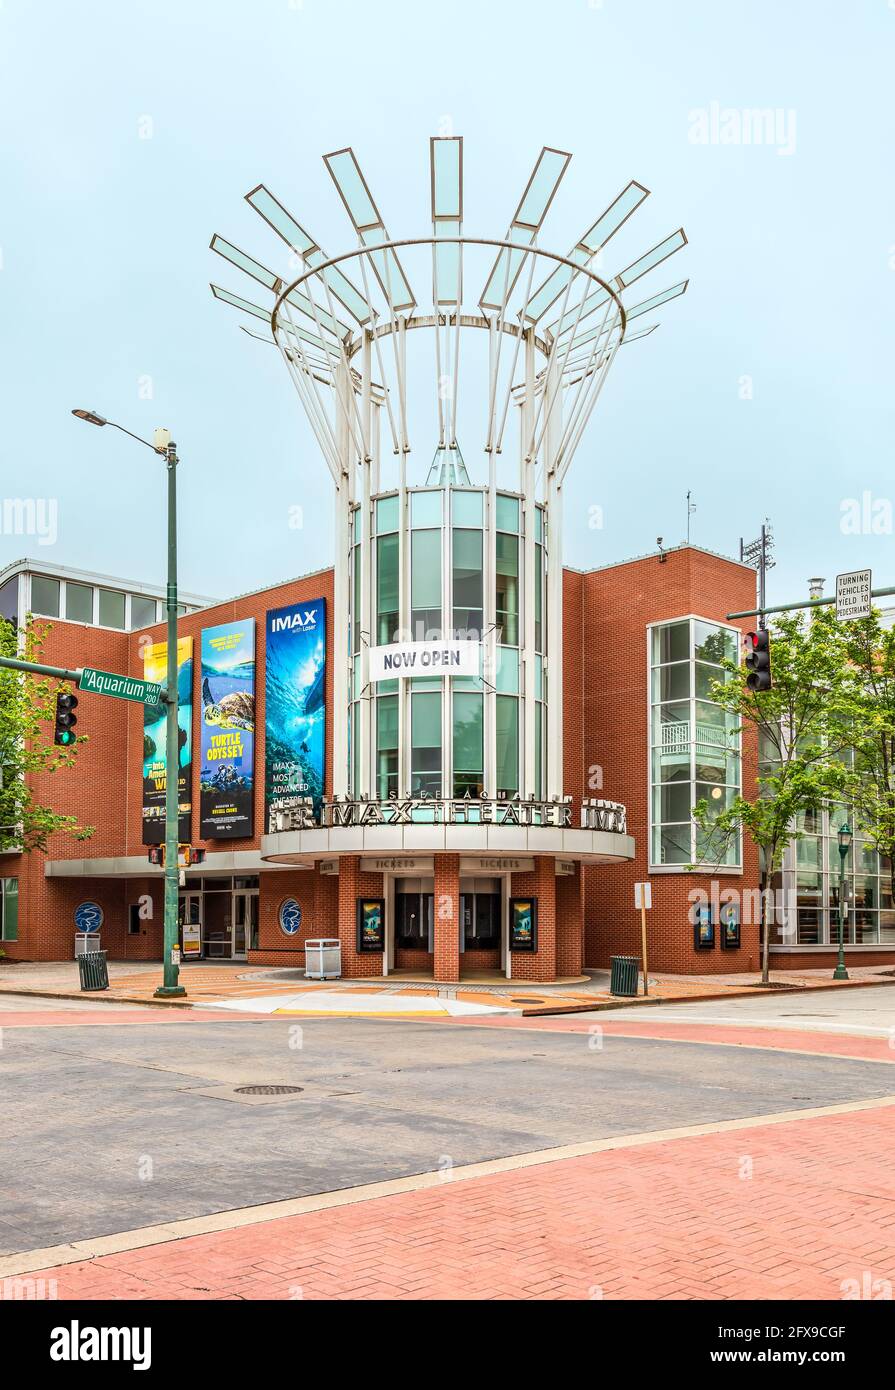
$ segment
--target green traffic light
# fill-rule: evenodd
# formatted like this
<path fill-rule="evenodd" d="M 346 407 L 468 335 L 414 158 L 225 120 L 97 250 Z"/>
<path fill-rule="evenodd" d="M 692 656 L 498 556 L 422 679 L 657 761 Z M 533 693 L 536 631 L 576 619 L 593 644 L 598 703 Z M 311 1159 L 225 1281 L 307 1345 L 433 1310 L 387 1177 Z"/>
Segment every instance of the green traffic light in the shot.
<path fill-rule="evenodd" d="M 61 730 L 58 736 L 58 741 L 61 746 L 69 746 L 75 743 L 77 737 L 72 730 Z"/>

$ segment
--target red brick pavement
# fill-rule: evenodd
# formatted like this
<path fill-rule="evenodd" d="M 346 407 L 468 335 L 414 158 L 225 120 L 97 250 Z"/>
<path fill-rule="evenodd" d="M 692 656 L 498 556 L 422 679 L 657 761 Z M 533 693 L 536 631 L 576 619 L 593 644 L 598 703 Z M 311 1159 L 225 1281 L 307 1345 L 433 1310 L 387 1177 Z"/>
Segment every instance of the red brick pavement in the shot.
<path fill-rule="evenodd" d="M 140 1298 L 145 1299 L 633 1299 L 841 1299 L 844 1281 L 895 1280 L 895 1176 L 889 1160 L 895 1135 L 895 1106 L 662 1141 L 480 1177 L 275 1220 L 35 1272 L 32 1277 L 55 1278 L 60 1299 Z"/>

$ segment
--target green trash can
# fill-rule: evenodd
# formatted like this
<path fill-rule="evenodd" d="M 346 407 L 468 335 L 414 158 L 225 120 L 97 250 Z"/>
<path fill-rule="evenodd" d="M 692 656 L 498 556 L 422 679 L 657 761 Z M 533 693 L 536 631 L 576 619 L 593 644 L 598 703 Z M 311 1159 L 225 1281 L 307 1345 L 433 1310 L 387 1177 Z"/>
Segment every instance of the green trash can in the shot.
<path fill-rule="evenodd" d="M 611 970 L 610 991 L 612 995 L 623 997 L 636 997 L 638 992 L 638 978 L 640 961 L 638 956 L 611 956 Z"/>
<path fill-rule="evenodd" d="M 79 966 L 80 982 L 81 991 L 96 991 L 108 989 L 109 985 L 106 952 L 101 951 L 81 953 L 77 958 Z"/>

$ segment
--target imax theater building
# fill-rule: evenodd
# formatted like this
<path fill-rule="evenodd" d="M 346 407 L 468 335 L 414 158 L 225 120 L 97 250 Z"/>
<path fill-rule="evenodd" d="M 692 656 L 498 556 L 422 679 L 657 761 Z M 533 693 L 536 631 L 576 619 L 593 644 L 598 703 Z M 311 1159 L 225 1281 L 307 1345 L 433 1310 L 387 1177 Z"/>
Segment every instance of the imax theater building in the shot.
<path fill-rule="evenodd" d="M 248 193 L 252 253 L 217 235 L 212 242 L 227 282 L 213 292 L 242 315 L 250 333 L 274 342 L 317 439 L 317 470 L 333 490 L 335 535 L 333 567 L 225 602 L 190 605 L 179 620 L 180 842 L 194 851 L 181 879 L 182 958 L 302 967 L 307 939 L 340 938 L 343 976 L 572 980 L 618 953 L 640 953 L 634 884 L 651 883 L 650 964 L 655 970 L 701 973 L 759 968 L 759 921 L 739 907 L 758 886 L 757 855 L 748 840 L 728 844 L 718 864 L 690 813 L 700 799 L 722 808 L 756 776 L 756 751 L 710 698 L 723 656 L 737 654 L 740 632 L 724 615 L 755 606 L 755 570 L 690 545 L 585 572 L 562 566 L 563 486 L 615 360 L 655 326 L 654 313 L 686 289 L 662 273 L 686 239 L 678 230 L 644 253 L 621 255 L 614 275 L 603 269 L 648 190 L 630 182 L 565 253 L 544 251 L 540 231 L 571 157 L 544 148 L 502 234 L 488 241 L 463 236 L 463 142 L 448 137 L 430 142 L 431 227 L 423 237 L 392 240 L 352 150 L 324 158 L 352 228 L 351 249 L 331 257 L 265 186 Z M 45 855 L 3 855 L 3 949 L 12 959 L 70 959 L 79 925 L 95 924 L 111 959 L 159 959 L 162 946 L 162 868 L 148 861 L 163 838 L 165 712 L 82 689 L 78 728 L 91 735 L 73 767 L 36 791 L 96 830 L 86 842 L 57 834 Z M 99 596 L 134 586 L 22 562 L 0 575 L 3 613 L 48 620 L 43 661 L 158 679 L 166 666 L 164 616 L 126 598 L 113 611 Z M 821 965 L 833 951 L 834 923 L 822 917 L 818 937 L 803 948 L 793 931 L 775 941 L 775 965 Z M 890 959 L 879 920 L 875 939 L 852 926 L 854 963 Z"/>

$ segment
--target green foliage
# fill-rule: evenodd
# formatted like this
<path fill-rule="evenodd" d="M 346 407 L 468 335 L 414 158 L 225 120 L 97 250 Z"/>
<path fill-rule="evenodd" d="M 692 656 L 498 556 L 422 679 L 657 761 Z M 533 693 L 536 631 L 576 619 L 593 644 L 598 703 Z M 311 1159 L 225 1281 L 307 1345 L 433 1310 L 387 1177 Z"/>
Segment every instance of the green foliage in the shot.
<path fill-rule="evenodd" d="M 878 610 L 868 618 L 846 624 L 846 646 L 849 665 L 849 707 L 847 717 L 852 736 L 853 762 L 846 797 L 851 804 L 855 827 L 881 855 L 889 858 L 893 887 L 895 883 L 895 631 L 882 626 Z"/>
<path fill-rule="evenodd" d="M 74 766 L 79 746 L 88 740 L 82 734 L 70 748 L 57 747 L 52 741 L 56 694 L 63 684 L 51 678 L 0 668 L 0 845 L 0 850 L 45 851 L 50 837 L 58 831 L 67 831 L 79 839 L 90 838 L 94 828 L 81 826 L 76 817 L 60 814 L 36 798 L 32 779 L 39 774 L 51 773 Z M 40 654 L 51 625 L 30 621 L 24 629 L 18 630 L 7 621 L 0 618 L 0 655 L 40 662 Z"/>
<path fill-rule="evenodd" d="M 853 682 L 849 672 L 846 634 L 830 609 L 818 609 L 809 614 L 781 615 L 771 630 L 772 690 L 760 692 L 748 688 L 746 668 L 725 659 L 726 680 L 714 683 L 711 697 L 738 720 L 737 729 L 758 740 L 759 772 L 754 786 L 744 784 L 742 792 L 727 809 L 715 813 L 704 799 L 694 809 L 694 819 L 708 835 L 707 858 L 723 859 L 722 849 L 732 837 L 744 829 L 759 848 L 768 886 L 781 868 L 787 844 L 801 836 L 797 818 L 803 813 L 818 810 L 827 800 L 841 798 L 851 779 L 847 753 L 854 736 L 850 718 L 854 703 Z M 768 978 L 769 923 L 765 924 L 762 965 L 764 980 Z"/>

